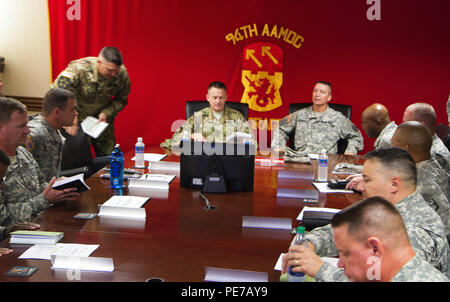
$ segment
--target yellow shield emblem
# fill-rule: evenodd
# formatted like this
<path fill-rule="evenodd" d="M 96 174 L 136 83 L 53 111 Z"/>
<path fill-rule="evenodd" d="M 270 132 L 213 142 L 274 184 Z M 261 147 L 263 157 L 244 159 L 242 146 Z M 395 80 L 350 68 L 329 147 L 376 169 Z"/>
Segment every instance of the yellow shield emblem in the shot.
<path fill-rule="evenodd" d="M 241 103 L 248 103 L 251 110 L 262 112 L 274 110 L 282 105 L 282 101 L 280 91 L 283 81 L 283 52 L 281 48 L 274 44 L 266 42 L 259 42 L 248 45 L 244 48 L 242 66 L 242 74 L 241 81 L 245 89 L 241 99 Z"/>

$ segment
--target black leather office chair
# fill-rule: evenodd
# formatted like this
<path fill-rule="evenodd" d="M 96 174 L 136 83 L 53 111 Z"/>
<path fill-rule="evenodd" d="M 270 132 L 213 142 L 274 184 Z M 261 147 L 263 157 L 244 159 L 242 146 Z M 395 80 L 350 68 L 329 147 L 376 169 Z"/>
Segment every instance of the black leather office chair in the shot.
<path fill-rule="evenodd" d="M 190 117 L 196 112 L 209 106 L 209 105 L 208 101 L 187 101 L 186 104 L 186 120 Z M 231 102 L 227 101 L 225 104 L 225 106 L 229 107 L 238 111 L 243 115 L 246 120 L 248 120 L 248 113 L 249 109 L 248 104 L 244 103 Z"/>
<path fill-rule="evenodd" d="M 352 107 L 351 105 L 340 104 L 332 103 L 328 103 L 329 107 L 333 109 L 340 112 L 349 119 L 351 119 Z M 289 104 L 289 114 L 290 114 L 300 109 L 312 106 L 311 102 L 307 103 L 293 103 Z M 344 154 L 347 147 L 348 143 L 346 139 L 339 139 L 337 145 L 338 143 L 338 148 L 337 153 L 340 154 Z M 291 148 L 294 149 L 293 141 L 294 137 L 293 133 L 289 138 Z"/>

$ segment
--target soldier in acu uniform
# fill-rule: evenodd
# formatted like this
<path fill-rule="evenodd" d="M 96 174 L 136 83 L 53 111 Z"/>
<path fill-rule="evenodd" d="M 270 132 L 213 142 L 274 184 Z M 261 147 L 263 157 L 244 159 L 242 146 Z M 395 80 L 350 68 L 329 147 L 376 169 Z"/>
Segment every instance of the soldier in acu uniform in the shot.
<path fill-rule="evenodd" d="M 413 121 L 400 124 L 392 137 L 392 146 L 404 149 L 408 151 L 416 164 L 417 172 L 417 176 L 418 190 L 424 199 L 438 214 L 441 218 L 446 228 L 446 235 L 450 239 L 450 205 L 448 200 L 450 192 L 446 173 L 435 159 L 432 157 L 430 152 L 432 143 L 431 135 L 427 127 L 419 122 Z"/>
<path fill-rule="evenodd" d="M 208 88 L 207 100 L 210 106 L 194 113 L 173 135 L 172 138 L 161 143 L 161 147 L 166 148 L 172 148 L 179 145 L 183 138 L 191 139 L 195 141 L 221 142 L 225 142 L 227 137 L 236 132 L 240 132 L 252 135 L 249 142 L 256 144 L 252 131 L 248 123 L 240 112 L 226 106 L 225 103 L 227 99 L 226 86 L 220 82 L 212 82 Z"/>
<path fill-rule="evenodd" d="M 98 57 L 87 57 L 73 61 L 61 72 L 52 85 L 53 88 L 57 87 L 67 89 L 71 91 L 75 94 L 78 105 L 77 109 L 81 123 L 87 116 L 93 116 L 101 120 L 110 124 L 97 139 L 92 139 L 92 141 L 96 156 L 109 156 L 111 153 L 115 144 L 115 140 L 114 121 L 118 114 L 127 104 L 131 84 L 126 67 L 123 65 L 122 56 L 119 50 L 113 47 L 105 47 L 101 51 Z"/>
<path fill-rule="evenodd" d="M 448 282 L 447 277 L 415 253 L 408 238 L 408 234 L 399 211 L 393 205 L 383 198 L 379 197 L 372 197 L 351 206 L 334 216 L 331 223 L 334 231 L 334 240 L 340 255 L 338 266 L 343 268 L 345 275 L 352 281 L 408 282 Z"/>
<path fill-rule="evenodd" d="M 65 126 L 72 126 L 77 113 L 76 108 L 77 104 L 74 94 L 68 90 L 60 88 L 52 88 L 46 94 L 44 98 L 43 109 L 43 113 L 33 118 L 28 124 L 31 131 L 25 144 L 26 149 L 31 153 L 38 164 L 45 179 L 48 183 L 54 177 L 59 178 L 61 170 L 62 152 L 65 139 L 61 134 L 59 130 Z"/>
<path fill-rule="evenodd" d="M 387 108 L 383 105 L 378 103 L 374 103 L 366 108 L 363 112 L 361 116 L 362 123 L 362 127 L 368 136 L 377 139 L 374 143 L 374 149 L 382 148 L 391 146 L 391 140 L 394 133 L 397 127 L 395 121 L 391 121 L 389 115 Z"/>
<path fill-rule="evenodd" d="M 363 149 L 363 138 L 358 128 L 347 118 L 341 113 L 330 108 L 327 103 L 332 99 L 331 90 L 331 83 L 319 81 L 315 85 L 312 97 L 313 105 L 295 112 L 282 119 L 273 136 L 271 146 L 274 152 L 279 152 L 283 153 L 286 147 L 286 143 L 291 133 L 294 133 L 294 147 L 298 154 L 319 153 L 323 148 L 329 153 L 337 153 L 337 143 L 340 138 L 345 139 L 349 142 L 344 154 L 355 154 Z"/>
<path fill-rule="evenodd" d="M 408 152 L 399 148 L 390 147 L 374 150 L 365 155 L 366 160 L 363 167 L 363 179 L 362 192 L 364 198 L 380 196 L 392 203 L 401 215 L 406 228 L 411 245 L 417 256 L 422 258 L 438 270 L 448 277 L 448 267 L 449 245 L 445 233 L 445 227 L 440 217 L 424 200 L 420 193 L 416 189 L 417 174 L 414 162 Z M 330 224 L 313 230 L 305 236 L 308 241 L 308 248 L 302 247 L 296 247 L 296 253 L 288 253 L 283 259 L 283 264 L 293 260 L 299 261 L 306 274 L 315 277 L 317 281 L 348 281 L 343 270 L 321 260 L 320 256 L 337 257 L 338 251 L 334 239 L 334 233 Z"/>
<path fill-rule="evenodd" d="M 2 192 L 5 205 L 9 208 L 15 222 L 27 222 L 31 220 L 42 211 L 48 208 L 51 204 L 66 200 L 76 200 L 80 194 L 75 192 L 75 188 L 60 190 L 54 190 L 52 186 L 56 180 L 55 176 L 49 183 L 45 181 L 44 177 L 32 155 L 22 146 L 30 132 L 27 125 L 28 121 L 27 111 L 25 105 L 14 99 L 0 97 L 0 148 L 9 158 L 11 163 L 8 168 L 4 185 Z"/>

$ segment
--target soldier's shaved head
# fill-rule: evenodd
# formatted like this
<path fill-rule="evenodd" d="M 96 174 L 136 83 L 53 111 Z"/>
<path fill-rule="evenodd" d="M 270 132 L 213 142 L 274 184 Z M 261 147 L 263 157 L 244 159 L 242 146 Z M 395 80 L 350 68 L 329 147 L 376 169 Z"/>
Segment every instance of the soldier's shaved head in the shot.
<path fill-rule="evenodd" d="M 407 150 L 417 163 L 416 159 L 420 158 L 421 159 L 430 157 L 430 152 L 432 144 L 432 137 L 430 132 L 427 127 L 423 124 L 419 122 L 415 121 L 411 121 L 402 123 L 398 126 L 393 136 L 391 145 Z"/>
<path fill-rule="evenodd" d="M 417 121 L 423 123 L 429 130 L 432 136 L 435 133 L 436 115 L 435 111 L 432 105 L 425 103 L 415 103 L 410 105 L 405 109 L 403 117 L 403 122 L 412 121 Z"/>
<path fill-rule="evenodd" d="M 362 119 L 362 126 L 364 130 L 369 137 L 378 137 L 378 136 L 387 124 L 391 123 L 390 122 L 389 112 L 385 106 L 379 103 L 374 103 L 366 108 L 363 112 L 361 117 Z"/>

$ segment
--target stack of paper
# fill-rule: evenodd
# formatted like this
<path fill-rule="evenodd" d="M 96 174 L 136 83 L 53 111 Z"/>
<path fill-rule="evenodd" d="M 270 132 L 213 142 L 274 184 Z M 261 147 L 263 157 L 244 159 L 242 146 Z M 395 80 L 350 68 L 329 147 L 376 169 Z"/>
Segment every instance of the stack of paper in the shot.
<path fill-rule="evenodd" d="M 34 231 L 19 230 L 11 233 L 10 244 L 55 244 L 65 235 L 61 232 Z"/>
<path fill-rule="evenodd" d="M 322 193 L 354 193 L 354 191 L 353 190 L 337 189 L 332 189 L 328 187 L 328 183 L 326 182 L 320 183 L 322 182 L 313 182 L 313 185 Z"/>
<path fill-rule="evenodd" d="M 310 207 L 304 206 L 302 210 L 299 215 L 298 214 L 297 220 L 303 220 L 303 216 L 305 212 L 321 212 L 335 214 L 340 212 L 342 210 L 338 209 L 330 208 L 314 207 Z"/>
<path fill-rule="evenodd" d="M 86 271 L 111 272 L 115 271 L 114 270 L 113 258 L 93 257 L 67 256 L 56 255 L 51 256 L 52 265 L 52 269 L 56 270 L 59 269 L 79 270 Z"/>
<path fill-rule="evenodd" d="M 168 190 L 170 182 L 176 177 L 176 175 L 158 174 L 145 174 L 140 177 L 141 178 L 135 179 L 129 179 L 129 182 L 128 187 L 130 188 L 149 189 Z"/>
<path fill-rule="evenodd" d="M 101 204 L 100 210 L 98 216 L 103 217 L 122 218 L 133 219 L 146 220 L 146 211 L 142 207 L 147 201 L 151 197 L 127 196 L 113 196 L 102 205 Z"/>
<path fill-rule="evenodd" d="M 25 251 L 18 259 L 38 259 L 51 260 L 51 255 L 73 256 L 87 257 L 99 247 L 99 245 L 72 244 L 71 244 L 59 243 L 55 245 L 42 245 L 38 244 L 34 245 Z"/>

